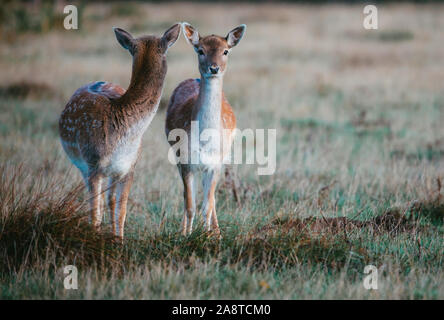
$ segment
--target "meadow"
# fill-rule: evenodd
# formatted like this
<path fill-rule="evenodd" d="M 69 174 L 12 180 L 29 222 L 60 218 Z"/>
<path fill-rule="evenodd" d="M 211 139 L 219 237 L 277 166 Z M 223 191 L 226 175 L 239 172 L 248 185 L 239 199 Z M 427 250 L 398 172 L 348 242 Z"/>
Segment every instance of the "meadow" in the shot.
<path fill-rule="evenodd" d="M 37 29 L 1 25 L 0 55 L 0 299 L 444 299 L 443 239 L 444 195 L 444 50 L 441 31 L 444 27 L 444 5 L 379 5 L 379 30 L 364 30 L 362 6 L 265 4 L 244 5 L 112 3 L 82 5 L 79 30 L 64 30 L 60 20 Z M 199 77 L 195 54 L 182 35 L 168 53 L 168 70 L 160 109 L 143 138 L 143 152 L 136 169 L 136 178 L 130 195 L 124 243 L 117 242 L 111 234 L 107 215 L 101 232 L 88 225 L 88 205 L 80 174 L 64 154 L 58 136 L 58 117 L 72 93 L 83 84 L 102 79 L 126 87 L 130 81 L 131 56 L 118 45 L 111 27 L 118 26 L 136 35 L 160 34 L 177 21 L 188 21 L 203 34 L 224 34 L 242 22 L 248 26 L 245 37 L 231 54 L 223 89 L 237 116 L 238 128 L 277 129 L 277 170 L 272 176 L 258 176 L 256 165 L 232 165 L 230 179 L 221 181 L 216 200 L 222 239 L 206 237 L 198 214 L 198 226 L 189 238 L 178 234 L 183 212 L 182 184 L 176 168 L 167 161 L 168 144 L 164 132 L 165 108 L 173 89 L 181 80 Z M 63 284 L 63 266 L 76 265 L 79 270 L 79 289 L 65 290 Z M 366 290 L 363 284 L 365 265 L 378 267 L 378 290 Z M 239 200 L 232 195 L 233 180 Z"/>

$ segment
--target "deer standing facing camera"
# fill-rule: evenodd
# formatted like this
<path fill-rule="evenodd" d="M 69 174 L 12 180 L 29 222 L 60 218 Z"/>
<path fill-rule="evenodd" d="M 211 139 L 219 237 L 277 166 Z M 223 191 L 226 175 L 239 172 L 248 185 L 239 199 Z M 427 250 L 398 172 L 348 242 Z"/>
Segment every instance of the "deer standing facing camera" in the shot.
<path fill-rule="evenodd" d="M 166 133 L 168 138 L 171 131 L 175 129 L 185 130 L 188 136 L 188 159 L 193 158 L 193 154 L 198 154 L 197 164 L 190 161 L 186 163 L 178 163 L 178 167 L 184 186 L 184 199 L 185 207 L 182 225 L 182 234 L 191 234 L 195 210 L 194 177 L 196 172 L 203 172 L 203 180 L 204 198 L 202 208 L 206 232 L 211 230 L 220 235 L 216 212 L 215 192 L 217 183 L 219 179 L 224 157 L 229 153 L 233 140 L 236 126 L 236 120 L 232 108 L 223 95 L 223 78 L 227 65 L 228 55 L 232 48 L 238 44 L 245 32 L 246 26 L 242 25 L 230 31 L 226 37 L 213 35 L 201 37 L 196 29 L 187 23 L 182 23 L 183 32 L 188 42 L 192 45 L 198 56 L 198 63 L 201 79 L 189 79 L 180 83 L 173 93 L 168 105 L 166 121 Z M 199 142 L 194 144 L 191 137 L 192 125 L 194 121 L 198 126 Z M 206 135 L 208 128 L 218 135 Z M 172 146 L 176 141 L 169 141 Z M 201 139 L 204 135 L 209 139 Z"/>
<path fill-rule="evenodd" d="M 81 172 L 89 192 L 91 209 L 91 221 L 94 226 L 100 226 L 103 213 L 100 202 L 105 190 L 108 190 L 108 205 L 111 212 L 112 227 L 115 234 L 123 239 L 128 196 L 133 179 L 134 169 L 141 150 L 141 143 L 142 137 L 152 120 L 157 110 L 161 95 L 165 76 L 167 71 L 166 52 L 176 41 L 180 34 L 180 24 L 175 24 L 165 32 L 162 37 L 150 36 L 145 36 L 135 39 L 127 32 L 118 28 L 114 29 L 117 41 L 133 55 L 132 77 L 127 91 L 119 86 L 106 82 L 96 82 L 85 85 L 76 91 L 67 104 L 59 119 L 59 128 L 62 145 L 70 160 Z"/>

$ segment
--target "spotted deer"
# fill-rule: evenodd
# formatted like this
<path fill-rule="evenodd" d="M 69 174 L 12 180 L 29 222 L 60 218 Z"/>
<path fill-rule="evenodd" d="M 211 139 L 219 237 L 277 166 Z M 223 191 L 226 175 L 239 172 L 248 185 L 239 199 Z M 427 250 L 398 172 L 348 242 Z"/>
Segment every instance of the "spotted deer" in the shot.
<path fill-rule="evenodd" d="M 192 45 L 198 56 L 198 66 L 201 75 L 201 79 L 189 79 L 182 82 L 175 89 L 169 102 L 166 119 L 166 133 L 168 138 L 171 131 L 178 128 L 184 130 L 190 138 L 193 120 L 198 124 L 199 136 L 208 129 L 218 132 L 217 136 L 212 136 L 205 141 L 199 141 L 197 146 L 192 146 L 192 139 L 188 138 L 188 155 L 198 151 L 199 157 L 197 163 L 177 163 L 184 187 L 184 214 L 181 227 L 184 235 L 191 234 L 195 211 L 195 198 L 194 177 L 197 172 L 202 172 L 202 180 L 204 192 L 204 198 L 201 210 L 204 218 L 204 225 L 206 232 L 210 231 L 220 236 L 218 221 L 216 211 L 215 189 L 219 179 L 224 157 L 229 153 L 233 141 L 236 124 L 236 119 L 232 109 L 223 92 L 223 79 L 227 66 L 228 56 L 232 48 L 238 44 L 245 32 L 246 26 L 242 25 L 230 31 L 226 37 L 214 35 L 201 37 L 196 29 L 187 23 L 182 23 L 182 29 L 186 39 Z M 214 158 L 218 161 L 203 161 L 201 160 Z M 168 141 L 172 145 L 177 141 Z"/>
<path fill-rule="evenodd" d="M 118 237 L 123 238 L 128 196 L 133 179 L 135 166 L 140 153 L 142 136 L 147 129 L 157 111 L 167 70 L 166 52 L 176 41 L 180 34 L 180 24 L 175 24 L 165 32 L 162 37 L 150 36 L 135 38 L 121 28 L 114 28 L 115 35 L 122 47 L 129 51 L 133 58 L 132 73 L 129 86 L 126 91 L 118 85 L 101 81 L 88 84 L 78 89 L 70 99 L 60 117 L 59 124 L 61 143 L 70 160 L 81 172 L 89 193 L 91 212 L 91 222 L 96 228 L 100 226 L 104 209 L 101 204 L 104 199 L 104 191 L 108 193 L 107 200 L 110 212 L 113 231 Z"/>

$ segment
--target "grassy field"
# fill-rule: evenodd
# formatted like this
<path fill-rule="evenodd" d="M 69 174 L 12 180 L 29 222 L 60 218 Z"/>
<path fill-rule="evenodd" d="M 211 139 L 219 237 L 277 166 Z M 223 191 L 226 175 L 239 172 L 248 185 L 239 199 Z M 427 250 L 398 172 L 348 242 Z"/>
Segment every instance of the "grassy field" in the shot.
<path fill-rule="evenodd" d="M 83 6 L 79 31 L 55 28 L 14 32 L 3 26 L 0 53 L 0 299 L 216 299 L 444 299 L 443 193 L 444 159 L 444 52 L 443 48 L 444 6 L 379 5 L 379 30 L 363 30 L 362 6 L 218 5 L 172 4 L 164 5 L 119 4 Z M 137 35 L 160 34 L 176 21 L 188 21 L 203 34 L 224 34 L 242 22 L 248 25 L 246 36 L 232 52 L 223 86 L 236 114 L 239 128 L 277 128 L 277 170 L 273 176 L 258 176 L 255 165 L 240 165 L 232 167 L 239 184 L 240 203 L 233 198 L 229 184 L 221 180 L 217 201 L 218 215 L 223 237 L 220 241 L 206 237 L 199 226 L 189 238 L 178 235 L 183 210 L 182 185 L 176 168 L 167 161 L 168 144 L 164 135 L 165 106 L 174 87 L 184 79 L 199 76 L 195 54 L 182 36 L 168 54 L 168 68 L 161 108 L 144 137 L 143 148 L 130 198 L 124 245 L 114 242 L 107 225 L 102 232 L 93 231 L 87 222 L 87 204 L 79 172 L 69 162 L 60 145 L 58 134 L 58 117 L 73 91 L 92 80 L 105 80 L 128 86 L 132 59 L 118 44 L 110 27 L 119 26 Z M 63 266 L 73 264 L 79 268 L 79 290 L 63 289 Z M 364 289 L 364 267 L 369 264 L 379 267 L 378 291 Z"/>

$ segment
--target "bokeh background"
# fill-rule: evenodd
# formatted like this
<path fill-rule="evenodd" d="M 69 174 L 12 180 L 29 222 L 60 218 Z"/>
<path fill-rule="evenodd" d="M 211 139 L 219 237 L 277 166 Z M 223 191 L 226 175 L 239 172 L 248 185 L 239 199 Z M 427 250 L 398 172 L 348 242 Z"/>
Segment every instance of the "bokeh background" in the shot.
<path fill-rule="evenodd" d="M 437 3 L 378 3 L 379 30 L 365 30 L 362 25 L 364 4 L 360 2 L 310 4 L 295 2 L 222 3 L 74 2 L 79 10 L 79 30 L 63 30 L 63 1 L 6 2 L 0 6 L 0 114 L 1 212 L 0 243 L 4 250 L 0 296 L 7 298 L 351 298 L 425 299 L 443 298 L 443 213 L 441 182 L 444 172 L 444 5 Z M 34 215 L 50 208 L 81 182 L 80 175 L 64 154 L 58 139 L 58 117 L 73 92 L 85 83 L 98 80 L 110 81 L 125 87 L 130 83 L 131 57 L 116 41 L 112 27 L 117 26 L 137 36 L 161 33 L 178 21 L 188 21 L 202 33 L 223 35 L 242 22 L 248 26 L 246 35 L 231 53 L 223 89 L 235 112 L 239 128 L 277 128 L 277 170 L 273 176 L 258 177 L 255 165 L 232 166 L 232 176 L 220 183 L 217 205 L 223 239 L 216 244 L 200 235 L 199 228 L 189 240 L 177 236 L 183 209 L 182 185 L 176 168 L 167 161 L 168 144 L 164 132 L 165 108 L 172 91 L 181 80 L 199 77 L 195 53 L 182 36 L 168 52 L 168 70 L 160 109 L 143 138 L 143 150 L 130 196 L 126 233 L 130 239 L 119 256 L 125 273 L 108 267 L 100 271 L 93 262 L 85 262 L 79 291 L 63 290 L 57 271 L 64 262 L 83 261 L 84 255 L 64 250 L 68 245 L 83 247 L 50 228 L 34 228 Z M 380 267 L 379 290 L 369 291 L 363 287 L 363 269 L 368 263 Z M 25 221 L 11 218 L 18 207 L 32 218 Z M 24 257 L 31 247 L 33 259 L 17 259 L 20 243 Z M 48 255 L 39 243 L 58 247 Z M 81 188 L 74 201 L 82 202 L 85 197 Z M 24 232 L 8 233 L 8 224 Z M 232 195 L 233 184 L 240 198 L 239 203 Z M 74 214 L 81 214 L 85 208 L 76 205 Z M 28 210 L 30 199 L 39 203 Z"/>

